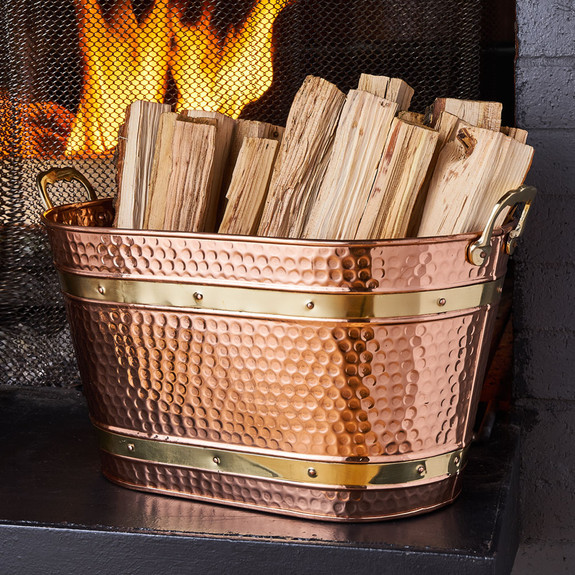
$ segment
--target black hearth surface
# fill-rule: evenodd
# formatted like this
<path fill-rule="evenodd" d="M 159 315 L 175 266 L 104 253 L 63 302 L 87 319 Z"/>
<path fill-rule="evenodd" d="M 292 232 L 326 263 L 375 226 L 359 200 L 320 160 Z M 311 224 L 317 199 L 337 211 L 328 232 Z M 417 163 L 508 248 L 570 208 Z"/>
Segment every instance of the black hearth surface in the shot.
<path fill-rule="evenodd" d="M 462 494 L 454 504 L 429 514 L 402 520 L 359 524 L 339 524 L 296 519 L 128 490 L 110 483 L 100 474 L 98 450 L 82 394 L 76 391 L 48 388 L 39 389 L 0 387 L 0 574 L 93 574 L 103 575 L 209 573 L 241 575 L 264 574 L 394 574 L 509 574 L 517 548 L 518 426 L 497 423 L 491 440 L 471 447 Z"/>

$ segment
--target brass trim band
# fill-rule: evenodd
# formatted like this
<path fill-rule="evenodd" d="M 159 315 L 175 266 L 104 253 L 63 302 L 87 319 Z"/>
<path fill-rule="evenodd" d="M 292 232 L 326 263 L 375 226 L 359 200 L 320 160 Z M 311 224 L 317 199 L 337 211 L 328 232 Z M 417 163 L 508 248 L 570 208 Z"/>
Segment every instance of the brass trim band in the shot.
<path fill-rule="evenodd" d="M 448 289 L 399 293 L 319 293 L 286 291 L 267 289 L 189 284 L 128 279 L 98 278 L 60 271 L 61 289 L 69 295 L 100 302 L 124 304 L 133 304 L 180 308 L 214 310 L 214 311 L 323 319 L 395 318 L 458 311 L 495 303 L 499 300 L 504 279 Z"/>
<path fill-rule="evenodd" d="M 155 463 L 215 472 L 219 472 L 256 478 L 333 487 L 352 487 L 361 488 L 397 485 L 425 480 L 430 480 L 459 473 L 465 464 L 467 449 L 460 449 L 428 458 L 409 461 L 383 463 L 331 463 L 319 461 L 291 459 L 282 457 L 243 453 L 225 449 L 218 449 L 140 438 L 112 433 L 97 427 L 101 449 L 116 456 Z"/>

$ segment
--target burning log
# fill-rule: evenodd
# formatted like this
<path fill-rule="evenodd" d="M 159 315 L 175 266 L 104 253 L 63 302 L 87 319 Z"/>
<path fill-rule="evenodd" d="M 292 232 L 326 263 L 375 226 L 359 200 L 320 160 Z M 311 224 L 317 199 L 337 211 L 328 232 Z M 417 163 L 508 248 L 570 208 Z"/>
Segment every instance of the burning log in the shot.
<path fill-rule="evenodd" d="M 0 94 L 0 116 L 4 123 L 4 131 L 0 140 L 0 157 L 46 158 L 57 159 L 64 158 L 64 152 L 74 118 L 73 114 L 61 106 L 53 102 L 38 102 L 17 106 L 8 99 Z"/>
<path fill-rule="evenodd" d="M 82 52 L 84 63 L 84 82 L 80 105 L 65 152 L 68 156 L 101 154 L 111 152 L 117 143 L 117 136 L 126 106 L 137 100 L 145 100 L 161 103 L 164 98 L 171 42 L 170 34 L 158 34 L 158 30 L 169 30 L 170 12 L 167 2 L 155 2 L 151 9 L 139 23 L 128 0 L 118 0 L 110 11 L 108 20 L 104 17 L 98 3 L 93 0 L 78 0 L 77 6 Z"/>
<path fill-rule="evenodd" d="M 84 79 L 80 105 L 66 148 L 67 156 L 91 156 L 110 153 L 117 144 L 117 136 L 126 106 L 137 100 L 164 102 L 167 94 L 167 79 L 170 74 L 175 82 L 179 98 L 177 109 L 199 109 L 221 113 L 237 118 L 245 105 L 260 98 L 272 83 L 272 30 L 275 19 L 290 0 L 258 0 L 244 20 L 231 28 L 222 36 L 218 29 L 214 3 L 203 1 L 198 21 L 187 22 L 182 4 L 159 0 L 137 18 L 129 0 L 113 0 L 104 14 L 97 0 L 79 0 L 76 4 L 84 65 Z"/>
<path fill-rule="evenodd" d="M 220 112 L 236 119 L 245 105 L 256 100 L 264 94 L 270 86 L 273 78 L 272 57 L 272 30 L 275 19 L 288 4 L 290 0 L 258 0 L 245 21 L 238 28 L 228 31 L 223 39 L 219 38 L 214 21 L 214 3 L 204 2 L 200 20 L 192 24 L 186 23 L 181 9 L 177 9 L 171 23 L 173 50 L 170 60 L 170 69 L 177 86 L 179 95 L 178 109 L 199 109 Z"/>

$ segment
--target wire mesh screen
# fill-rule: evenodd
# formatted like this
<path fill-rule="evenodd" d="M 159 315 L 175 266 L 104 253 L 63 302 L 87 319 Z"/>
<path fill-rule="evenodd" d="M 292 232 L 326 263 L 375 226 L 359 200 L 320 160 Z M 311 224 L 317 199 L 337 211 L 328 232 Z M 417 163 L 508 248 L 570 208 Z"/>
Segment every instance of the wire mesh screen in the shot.
<path fill-rule="evenodd" d="M 415 90 L 412 109 L 420 112 L 438 96 L 477 98 L 480 94 L 482 4 L 481 0 L 331 0 L 325 3 L 312 0 L 154 0 L 6 0 L 0 19 L 0 267 L 0 384 L 72 386 L 80 383 L 62 302 L 46 239 L 39 223 L 40 207 L 34 181 L 38 171 L 72 164 L 89 178 L 100 196 L 114 195 L 114 148 L 126 106 L 136 99 L 164 101 L 180 109 L 201 108 L 284 125 L 294 95 L 307 74 L 322 76 L 345 91 L 356 86 L 361 72 L 404 78 Z M 51 191 L 58 204 L 79 200 L 80 192 L 68 183 Z"/>

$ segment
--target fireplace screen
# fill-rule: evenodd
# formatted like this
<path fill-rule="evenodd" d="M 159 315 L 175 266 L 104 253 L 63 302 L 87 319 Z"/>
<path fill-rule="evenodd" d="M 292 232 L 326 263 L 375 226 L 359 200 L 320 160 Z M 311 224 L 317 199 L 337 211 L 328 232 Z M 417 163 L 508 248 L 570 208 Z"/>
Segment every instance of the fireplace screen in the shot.
<path fill-rule="evenodd" d="M 284 125 L 292 98 L 307 74 L 321 76 L 345 91 L 356 86 L 360 73 L 401 77 L 416 90 L 411 109 L 421 111 L 438 96 L 479 98 L 486 2 L 478 0 L 334 0 L 326 3 L 310 0 L 41 0 L 7 0 L 2 10 L 0 36 L 0 330 L 0 384 L 41 385 L 76 385 L 79 380 L 57 281 L 43 232 L 38 223 L 40 207 L 34 183 L 36 174 L 51 167 L 73 165 L 89 178 L 100 196 L 114 195 L 114 155 L 118 131 L 127 105 L 138 98 L 166 102 L 180 109 L 201 108 Z M 71 184 L 57 185 L 52 193 L 59 203 L 77 201 L 81 194 Z"/>

